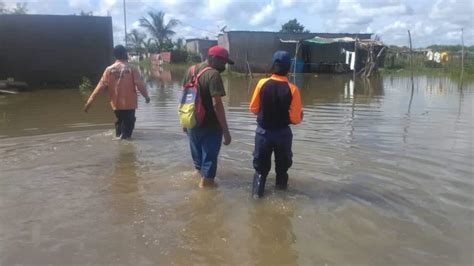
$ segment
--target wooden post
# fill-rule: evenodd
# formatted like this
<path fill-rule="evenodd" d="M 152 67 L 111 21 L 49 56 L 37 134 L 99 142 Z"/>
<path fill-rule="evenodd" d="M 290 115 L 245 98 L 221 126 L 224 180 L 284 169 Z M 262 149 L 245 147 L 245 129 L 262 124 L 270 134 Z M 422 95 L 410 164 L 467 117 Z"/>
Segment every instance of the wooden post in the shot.
<path fill-rule="evenodd" d="M 411 94 L 409 102 L 408 110 L 408 114 L 410 114 L 412 102 L 413 100 L 414 90 L 414 86 L 413 69 L 413 62 L 412 45 L 412 41 L 411 37 L 410 30 L 408 30 L 410 53 L 410 59 L 411 77 Z"/>
<path fill-rule="evenodd" d="M 123 0 L 123 7 L 124 17 L 124 21 L 125 37 L 125 46 L 127 49 L 127 29 L 126 14 L 126 5 L 125 0 Z"/>
<path fill-rule="evenodd" d="M 253 79 L 253 75 L 251 69 L 248 59 L 248 50 L 246 53 L 246 62 L 248 71 L 248 75 L 252 78 L 250 79 Z"/>
<path fill-rule="evenodd" d="M 413 74 L 413 59 L 412 46 L 412 42 L 410 30 L 408 30 L 409 41 L 410 53 L 410 65 L 411 71 Z"/>
<path fill-rule="evenodd" d="M 354 59 L 353 57 L 354 62 L 354 66 L 353 75 L 354 83 L 355 81 L 356 72 L 357 60 L 356 62 L 357 54 L 357 38 L 358 40 L 357 36 L 356 36 L 354 44 Z"/>
<path fill-rule="evenodd" d="M 461 28 L 461 42 L 462 46 L 461 63 L 461 75 L 460 79 L 461 86 L 460 86 L 462 90 L 463 80 L 464 64 L 464 49 L 463 32 L 463 28 Z"/>
<path fill-rule="evenodd" d="M 296 83 L 296 73 L 297 57 L 300 45 L 300 44 L 299 40 L 296 44 L 295 53 L 294 61 L 293 72 L 293 83 L 297 84 Z"/>

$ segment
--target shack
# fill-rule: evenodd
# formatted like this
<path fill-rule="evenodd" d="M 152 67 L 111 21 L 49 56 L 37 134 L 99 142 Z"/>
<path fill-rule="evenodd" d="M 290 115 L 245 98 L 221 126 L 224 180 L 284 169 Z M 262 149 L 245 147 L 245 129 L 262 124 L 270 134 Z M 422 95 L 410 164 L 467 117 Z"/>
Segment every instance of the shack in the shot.
<path fill-rule="evenodd" d="M 195 38 L 193 39 L 187 39 L 186 42 L 186 49 L 188 53 L 195 54 L 199 56 L 200 57 L 200 61 L 204 61 L 207 57 L 207 53 L 209 48 L 218 44 L 218 40 L 212 40 Z"/>
<path fill-rule="evenodd" d="M 290 33 L 268 32 L 238 31 L 229 31 L 218 36 L 218 44 L 229 50 L 230 56 L 235 62 L 232 70 L 240 72 L 254 72 L 263 73 L 268 72 L 271 65 L 271 58 L 273 53 L 278 50 L 285 50 L 294 58 L 293 63 L 293 69 L 297 72 L 307 72 L 312 73 L 331 72 L 342 73 L 352 71 L 359 71 L 363 69 L 369 53 L 363 51 L 365 46 L 361 46 L 360 43 L 370 43 L 372 39 L 372 34 L 368 33 Z M 384 46 L 380 41 L 375 44 Z M 361 48 L 359 53 L 353 53 Z"/>
<path fill-rule="evenodd" d="M 87 77 L 93 80 L 99 79 L 106 66 L 112 62 L 113 38 L 111 17 L 82 16 L 34 15 L 9 15 L 0 15 L 0 80 L 12 79 L 26 82 L 31 85 L 75 86 L 80 83 L 82 77 Z"/>

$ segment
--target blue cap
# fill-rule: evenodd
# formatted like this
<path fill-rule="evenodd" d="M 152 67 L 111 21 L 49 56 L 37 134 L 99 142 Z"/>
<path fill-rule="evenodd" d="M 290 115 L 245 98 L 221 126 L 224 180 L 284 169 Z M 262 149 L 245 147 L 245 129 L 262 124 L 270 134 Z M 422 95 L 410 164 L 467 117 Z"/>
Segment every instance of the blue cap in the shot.
<path fill-rule="evenodd" d="M 289 72 L 291 65 L 291 58 L 289 53 L 285 51 L 277 51 L 273 54 L 272 63 L 272 68 L 271 70 L 273 74 L 284 75 L 285 75 Z"/>
<path fill-rule="evenodd" d="M 281 51 L 276 51 L 273 55 L 272 62 L 273 64 L 278 63 L 282 64 L 283 65 L 290 65 L 291 63 L 291 58 L 289 53 L 285 51 L 283 51 L 279 50 Z"/>

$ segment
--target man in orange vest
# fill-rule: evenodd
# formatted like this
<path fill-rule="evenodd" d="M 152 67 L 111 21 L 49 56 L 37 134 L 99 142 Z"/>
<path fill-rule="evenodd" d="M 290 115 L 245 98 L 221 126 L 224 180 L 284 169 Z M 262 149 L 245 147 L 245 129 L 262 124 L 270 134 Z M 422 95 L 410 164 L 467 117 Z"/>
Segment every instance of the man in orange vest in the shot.
<path fill-rule="evenodd" d="M 292 166 L 292 132 L 288 124 L 299 124 L 302 120 L 303 114 L 300 94 L 298 88 L 293 84 L 288 81 L 287 75 L 291 66 L 291 59 L 289 54 L 284 51 L 276 51 L 273 56 L 273 62 L 271 70 L 272 74 L 270 78 L 261 79 L 256 86 L 249 108 L 251 112 L 257 115 L 257 121 L 258 125 L 256 131 L 253 165 L 256 171 L 253 182 L 252 194 L 254 198 L 259 198 L 263 196 L 267 176 L 271 168 L 271 156 L 274 151 L 275 155 L 276 189 L 287 189 L 288 177 L 287 171 Z"/>
<path fill-rule="evenodd" d="M 136 67 L 128 63 L 128 56 L 126 48 L 121 45 L 116 45 L 113 52 L 117 62 L 106 68 L 102 77 L 95 89 L 90 96 L 84 107 L 84 111 L 87 112 L 99 93 L 108 88 L 108 94 L 111 106 L 117 118 L 115 125 L 116 133 L 116 137 L 120 139 L 130 139 L 133 131 L 136 119 L 135 116 L 135 110 L 137 107 L 137 89 L 145 98 L 147 104 L 151 101 L 139 71 Z"/>

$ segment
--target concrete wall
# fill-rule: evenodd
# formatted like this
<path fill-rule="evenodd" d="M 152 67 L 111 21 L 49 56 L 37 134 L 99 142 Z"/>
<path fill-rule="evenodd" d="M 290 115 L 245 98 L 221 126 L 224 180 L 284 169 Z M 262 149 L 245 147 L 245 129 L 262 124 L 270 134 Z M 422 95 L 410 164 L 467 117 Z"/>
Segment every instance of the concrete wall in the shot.
<path fill-rule="evenodd" d="M 235 71 L 246 72 L 247 70 L 247 58 L 253 72 L 268 72 L 271 65 L 271 60 L 273 52 L 277 50 L 279 43 L 274 33 L 268 32 L 264 33 L 248 32 L 227 32 L 219 40 L 219 44 L 229 49 L 230 58 L 236 63 L 230 68 Z"/>
<path fill-rule="evenodd" d="M 188 52 L 190 52 L 195 53 L 200 55 L 202 61 L 206 59 L 208 55 L 208 50 L 210 47 L 218 44 L 218 41 L 214 40 L 196 39 L 189 39 L 191 40 L 186 40 L 186 48 Z"/>
<path fill-rule="evenodd" d="M 17 80 L 25 81 L 33 85 L 64 85 L 77 86 L 83 76 L 96 80 L 100 77 L 106 66 L 112 62 L 113 37 L 112 32 L 112 21 L 111 17 L 75 16 L 31 15 L 0 15 L 0 80 L 11 76 Z"/>

